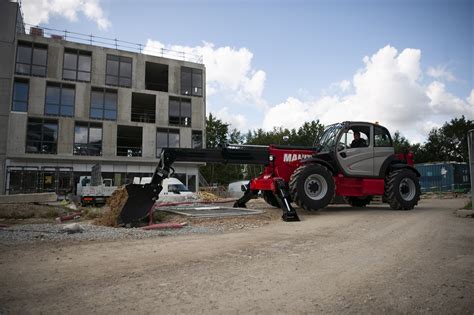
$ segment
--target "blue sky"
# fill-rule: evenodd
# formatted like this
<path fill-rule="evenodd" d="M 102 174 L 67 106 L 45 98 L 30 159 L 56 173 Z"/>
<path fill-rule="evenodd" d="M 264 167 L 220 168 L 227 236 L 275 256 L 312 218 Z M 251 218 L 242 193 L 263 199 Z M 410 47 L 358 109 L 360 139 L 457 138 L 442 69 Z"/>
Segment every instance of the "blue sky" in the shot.
<path fill-rule="evenodd" d="M 208 74 L 208 110 L 242 131 L 263 127 L 267 129 L 275 126 L 296 127 L 306 120 L 319 119 L 324 123 L 353 119 L 379 121 L 393 131 L 398 129 L 413 141 L 422 141 L 431 128 L 462 114 L 474 120 L 473 47 L 474 8 L 473 1 L 450 0 L 354 1 L 236 1 L 68 0 L 23 0 L 25 19 L 31 23 L 59 29 L 65 29 L 162 47 L 177 49 L 203 54 Z"/>

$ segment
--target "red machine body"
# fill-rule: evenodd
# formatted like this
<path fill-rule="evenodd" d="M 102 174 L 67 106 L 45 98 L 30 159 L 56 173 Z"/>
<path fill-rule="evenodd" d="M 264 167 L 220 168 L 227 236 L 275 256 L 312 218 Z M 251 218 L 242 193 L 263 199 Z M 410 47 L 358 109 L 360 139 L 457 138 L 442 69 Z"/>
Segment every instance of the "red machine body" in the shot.
<path fill-rule="evenodd" d="M 270 157 L 270 162 L 265 167 L 262 173 L 259 177 L 250 180 L 250 190 L 255 191 L 269 191 L 276 192 L 277 186 L 275 181 L 280 179 L 287 183 L 290 181 L 290 177 L 298 167 L 302 165 L 301 160 L 312 157 L 316 153 L 316 150 L 293 148 L 283 148 L 280 146 L 270 145 L 268 149 Z M 379 195 L 384 195 L 385 183 L 384 179 L 359 178 L 347 177 L 340 173 L 333 177 L 336 187 L 336 195 L 341 196 L 356 196 Z M 413 153 L 395 153 L 397 159 L 406 161 L 408 165 L 413 166 L 414 162 Z"/>

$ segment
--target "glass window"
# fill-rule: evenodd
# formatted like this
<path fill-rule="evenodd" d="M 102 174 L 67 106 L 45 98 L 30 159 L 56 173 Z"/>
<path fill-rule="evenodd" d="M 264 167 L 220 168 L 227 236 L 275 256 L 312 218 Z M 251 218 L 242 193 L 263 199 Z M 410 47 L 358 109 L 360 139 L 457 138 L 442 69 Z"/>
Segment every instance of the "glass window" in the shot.
<path fill-rule="evenodd" d="M 31 45 L 27 45 L 27 46 L 19 44 L 17 50 L 17 63 L 26 63 L 30 64 L 31 63 L 32 49 Z"/>
<path fill-rule="evenodd" d="M 203 148 L 203 142 L 202 135 L 202 131 L 192 131 L 192 143 L 191 147 L 195 149 L 198 149 Z"/>
<path fill-rule="evenodd" d="M 90 123 L 83 123 L 77 122 L 75 128 L 74 148 L 73 151 L 74 155 L 81 155 L 98 156 L 102 155 L 102 127 L 100 124 Z"/>
<path fill-rule="evenodd" d="M 377 147 L 392 147 L 392 141 L 389 133 L 387 129 L 384 128 L 379 126 L 375 126 L 374 129 L 374 146 Z"/>
<path fill-rule="evenodd" d="M 190 68 L 186 67 L 181 67 L 181 95 L 203 96 L 203 73 L 201 69 Z"/>
<path fill-rule="evenodd" d="M 111 120 L 116 120 L 117 114 L 117 91 L 108 89 L 98 88 L 92 88 L 91 95 L 91 99 L 90 118 L 98 119 Z"/>
<path fill-rule="evenodd" d="M 71 53 L 65 52 L 64 55 L 64 69 L 68 69 L 75 70 L 77 69 L 77 53 Z"/>
<path fill-rule="evenodd" d="M 180 144 L 180 137 L 179 130 L 170 130 L 169 133 L 169 142 L 168 147 L 175 148 L 179 148 Z"/>
<path fill-rule="evenodd" d="M 370 131 L 370 127 L 364 126 L 353 126 L 342 135 L 338 146 L 338 150 L 343 150 L 341 149 L 349 148 L 368 147 L 370 143 L 370 137 L 369 139 Z"/>
<path fill-rule="evenodd" d="M 91 56 L 79 55 L 78 64 L 78 70 L 83 71 L 90 72 L 91 66 Z"/>
<path fill-rule="evenodd" d="M 42 44 L 23 42 L 19 42 L 17 48 L 17 54 L 16 59 L 15 72 L 19 74 L 38 76 L 44 77 L 46 76 L 47 62 L 47 46 Z"/>
<path fill-rule="evenodd" d="M 63 70 L 63 79 L 68 80 L 90 82 L 91 72 L 91 52 L 75 50 L 71 49 L 65 49 L 64 55 Z"/>
<path fill-rule="evenodd" d="M 28 121 L 27 129 L 26 152 L 28 153 L 51 154 L 56 154 L 57 150 L 58 126 L 57 121 L 43 119 L 31 118 Z"/>
<path fill-rule="evenodd" d="M 118 125 L 117 128 L 117 156 L 138 157 L 142 157 L 143 133 L 142 127 L 128 126 L 122 126 Z"/>
<path fill-rule="evenodd" d="M 156 144 L 157 150 L 156 155 L 158 158 L 160 154 L 162 149 L 168 147 L 180 148 L 180 133 L 178 129 L 174 129 L 158 128 L 157 131 L 157 142 L 156 140 L 157 146 Z"/>
<path fill-rule="evenodd" d="M 191 125 L 191 99 L 171 97 L 169 99 L 169 125 L 176 125 L 190 127 Z"/>
<path fill-rule="evenodd" d="M 47 83 L 46 91 L 45 112 L 46 115 L 64 116 L 70 117 L 74 116 L 75 100 L 75 87 L 71 85 L 56 83 Z"/>
<path fill-rule="evenodd" d="M 29 83 L 27 80 L 15 79 L 14 84 L 13 90 L 12 107 L 12 111 L 28 112 L 28 101 L 29 87 Z"/>
<path fill-rule="evenodd" d="M 107 55 L 106 68 L 106 84 L 108 85 L 126 87 L 131 87 L 132 75 L 132 58 L 120 56 L 111 55 Z"/>

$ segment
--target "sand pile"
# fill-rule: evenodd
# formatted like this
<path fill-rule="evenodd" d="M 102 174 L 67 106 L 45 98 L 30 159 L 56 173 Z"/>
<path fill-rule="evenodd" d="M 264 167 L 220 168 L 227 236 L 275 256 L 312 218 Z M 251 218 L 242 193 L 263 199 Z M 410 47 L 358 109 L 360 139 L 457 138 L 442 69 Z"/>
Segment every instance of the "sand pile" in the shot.
<path fill-rule="evenodd" d="M 122 209 L 126 202 L 128 198 L 128 194 L 125 186 L 121 186 L 115 190 L 110 198 L 108 198 L 106 205 L 107 209 L 104 211 L 103 215 L 94 221 L 95 224 L 100 225 L 113 227 L 117 227 L 117 220 L 120 214 Z"/>
<path fill-rule="evenodd" d="M 217 201 L 221 199 L 221 198 L 209 192 L 201 191 L 200 191 L 196 193 L 196 194 L 200 200 L 207 201 Z"/>

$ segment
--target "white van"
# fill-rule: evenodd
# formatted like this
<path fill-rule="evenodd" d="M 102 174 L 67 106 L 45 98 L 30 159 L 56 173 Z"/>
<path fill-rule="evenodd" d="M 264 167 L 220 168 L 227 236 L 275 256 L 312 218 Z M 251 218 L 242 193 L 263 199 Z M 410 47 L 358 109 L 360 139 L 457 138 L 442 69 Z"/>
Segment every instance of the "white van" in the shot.
<path fill-rule="evenodd" d="M 184 201 L 190 199 L 194 199 L 196 198 L 195 194 L 188 189 L 181 181 L 176 178 L 165 178 L 162 184 L 163 188 L 159 195 L 158 202 L 173 202 Z M 132 180 L 134 184 L 146 184 L 151 182 L 151 177 L 142 177 L 140 180 L 140 177 L 136 177 Z"/>
<path fill-rule="evenodd" d="M 243 196 L 245 192 L 246 188 L 249 184 L 250 180 L 243 180 L 239 181 L 233 182 L 228 185 L 228 193 L 230 198 L 239 198 Z"/>

